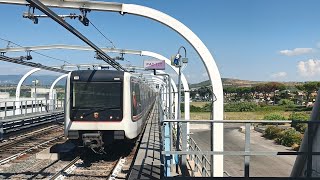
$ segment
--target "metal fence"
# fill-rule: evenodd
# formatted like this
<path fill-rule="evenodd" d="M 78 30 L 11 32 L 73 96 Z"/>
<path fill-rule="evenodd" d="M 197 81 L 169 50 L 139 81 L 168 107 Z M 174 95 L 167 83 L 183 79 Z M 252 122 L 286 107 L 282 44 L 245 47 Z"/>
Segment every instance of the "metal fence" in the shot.
<path fill-rule="evenodd" d="M 162 151 L 162 154 L 164 154 L 168 157 L 178 156 L 180 169 L 186 168 L 185 164 L 181 164 L 182 162 L 182 158 L 186 158 L 186 160 L 191 168 L 191 172 L 187 176 L 204 177 L 208 177 L 212 176 L 213 167 L 211 162 L 214 155 L 237 156 L 244 156 L 244 173 L 243 177 L 250 177 L 250 156 L 286 156 L 291 155 L 298 156 L 302 157 L 303 160 L 298 163 L 300 167 L 295 169 L 297 171 L 301 171 L 302 176 L 306 177 L 307 179 L 318 175 L 312 172 L 317 172 L 313 167 L 313 162 L 312 157 L 316 155 L 320 155 L 320 152 L 314 152 L 313 149 L 314 138 L 317 132 L 317 128 L 319 125 L 320 121 L 302 121 L 294 120 L 290 121 L 286 120 L 277 121 L 273 120 L 169 120 L 163 119 L 162 122 L 164 124 L 175 123 L 179 124 L 188 123 L 208 123 L 212 125 L 212 127 L 214 123 L 230 123 L 245 124 L 245 138 L 244 151 L 202 151 L 197 144 L 192 138 L 189 138 L 188 142 L 182 142 L 181 133 L 180 136 L 180 145 L 186 143 L 190 144 L 187 151 L 181 150 L 181 147 L 178 148 L 174 146 L 172 146 L 170 151 L 166 150 Z M 265 123 L 277 125 L 284 123 L 303 123 L 308 124 L 307 129 L 305 133 L 305 137 L 301 145 L 300 151 L 281 152 L 265 151 L 254 151 L 250 150 L 250 128 L 252 124 L 267 124 Z M 171 127 L 170 131 L 175 131 L 177 130 Z M 226 172 L 225 176 L 229 176 Z M 173 135 L 178 133 L 174 132 Z"/>
<path fill-rule="evenodd" d="M 0 102 L 0 118 L 5 119 L 10 116 L 25 115 L 35 113 L 52 112 L 60 110 L 62 110 L 64 105 L 64 100 L 62 99 L 54 99 L 50 100 L 32 100 L 12 101 L 8 101 Z"/>
<path fill-rule="evenodd" d="M 210 177 L 211 169 L 211 164 L 206 155 L 201 155 L 193 154 L 195 155 L 190 155 L 188 159 L 187 159 L 189 166 L 190 168 L 191 166 L 191 174 L 189 174 L 193 177 L 196 177 L 196 173 L 200 171 L 199 175 L 200 173 L 202 177 Z M 189 151 L 194 151 L 201 152 L 201 150 L 200 148 L 195 141 L 191 138 L 189 138 Z"/>

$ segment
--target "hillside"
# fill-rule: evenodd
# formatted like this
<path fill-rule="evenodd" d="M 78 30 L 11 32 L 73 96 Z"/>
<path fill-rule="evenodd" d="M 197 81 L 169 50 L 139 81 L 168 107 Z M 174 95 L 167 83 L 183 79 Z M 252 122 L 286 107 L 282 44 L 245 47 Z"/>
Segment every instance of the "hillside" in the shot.
<path fill-rule="evenodd" d="M 51 85 L 56 78 L 58 78 L 58 76 L 46 75 L 32 75 L 28 77 L 24 83 L 26 85 L 31 85 L 33 80 L 38 79 L 41 86 L 42 85 Z M 18 84 L 23 75 L 0 75 L 0 85 L 11 85 Z M 62 80 L 57 84 L 59 85 L 63 85 L 66 83 Z"/>
<path fill-rule="evenodd" d="M 262 83 L 267 83 L 272 81 L 257 81 L 243 80 L 228 78 L 222 78 L 222 82 L 224 87 L 228 87 L 232 86 L 237 87 L 251 87 L 257 84 Z M 209 86 L 210 84 L 209 80 L 204 81 L 199 83 L 193 84 L 190 85 L 190 88 L 198 88 L 204 86 Z M 302 82 L 279 82 L 285 84 L 287 86 L 293 86 L 298 85 L 304 83 Z"/>

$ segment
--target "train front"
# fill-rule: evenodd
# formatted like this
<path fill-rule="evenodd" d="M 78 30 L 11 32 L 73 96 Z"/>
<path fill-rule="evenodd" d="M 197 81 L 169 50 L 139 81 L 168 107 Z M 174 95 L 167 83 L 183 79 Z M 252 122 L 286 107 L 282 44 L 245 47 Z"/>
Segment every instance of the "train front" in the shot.
<path fill-rule="evenodd" d="M 119 71 L 89 70 L 81 70 L 79 71 L 74 71 L 70 73 L 67 82 L 66 91 L 65 114 L 65 134 L 69 139 L 78 141 L 78 143 L 82 144 L 86 147 L 89 147 L 93 149 L 103 147 L 106 143 L 111 142 L 116 138 L 114 137 L 123 138 L 124 136 L 124 131 L 116 131 L 121 128 L 119 127 L 123 118 L 123 81 L 124 73 Z"/>

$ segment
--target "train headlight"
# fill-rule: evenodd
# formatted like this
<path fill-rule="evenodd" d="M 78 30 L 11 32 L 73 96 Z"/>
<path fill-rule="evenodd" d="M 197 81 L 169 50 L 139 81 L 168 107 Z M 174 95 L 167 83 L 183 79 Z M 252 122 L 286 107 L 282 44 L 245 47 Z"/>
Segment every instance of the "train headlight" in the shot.
<path fill-rule="evenodd" d="M 94 118 L 99 118 L 99 113 L 97 112 L 94 113 Z"/>
<path fill-rule="evenodd" d="M 113 116 L 110 116 L 109 119 L 112 120 L 113 118 Z"/>

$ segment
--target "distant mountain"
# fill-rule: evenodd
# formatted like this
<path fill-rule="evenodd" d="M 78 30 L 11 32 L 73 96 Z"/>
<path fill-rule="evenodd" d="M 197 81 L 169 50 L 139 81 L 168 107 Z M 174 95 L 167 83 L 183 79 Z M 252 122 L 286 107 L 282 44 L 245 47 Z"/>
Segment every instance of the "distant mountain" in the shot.
<path fill-rule="evenodd" d="M 36 79 L 39 80 L 39 84 L 42 85 L 51 85 L 54 81 L 54 80 L 58 78 L 60 76 L 48 75 L 32 75 L 28 77 L 23 84 L 27 85 L 31 85 L 33 84 L 32 81 Z M 24 75 L 0 75 L 0 85 L 18 84 L 18 83 L 23 76 Z M 65 83 L 66 82 L 62 80 L 57 84 L 60 85 L 64 85 Z"/>
<path fill-rule="evenodd" d="M 230 86 L 239 87 L 251 87 L 257 84 L 262 83 L 267 83 L 272 81 L 257 81 L 243 80 L 228 78 L 222 78 L 222 81 L 223 87 L 232 87 Z M 190 88 L 198 88 L 204 86 L 210 86 L 211 84 L 209 80 L 204 81 L 199 83 L 193 84 L 190 85 Z M 285 84 L 287 86 L 293 86 L 298 85 L 304 83 L 302 82 L 279 82 Z"/>
<path fill-rule="evenodd" d="M 259 83 L 267 83 L 267 81 L 255 81 L 243 80 L 228 78 L 222 78 L 222 82 L 224 87 L 234 86 L 237 87 L 250 87 Z M 32 85 L 32 81 L 36 79 L 38 79 L 40 84 L 45 86 L 50 85 L 54 82 L 54 80 L 58 78 L 58 76 L 50 75 L 32 75 L 28 77 L 24 83 L 26 85 Z M 7 85 L 13 85 L 18 84 L 23 75 L 0 75 L 0 86 Z M 194 84 L 190 84 L 190 88 L 198 88 L 204 86 L 209 86 L 210 84 L 209 80 L 207 80 L 202 82 Z M 292 86 L 300 84 L 302 84 L 302 82 L 280 82 L 283 83 L 287 86 Z M 60 85 L 64 85 L 66 81 L 62 80 L 57 84 Z"/>

